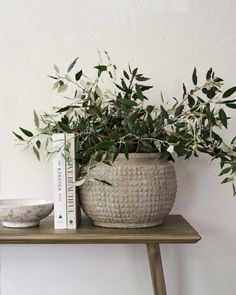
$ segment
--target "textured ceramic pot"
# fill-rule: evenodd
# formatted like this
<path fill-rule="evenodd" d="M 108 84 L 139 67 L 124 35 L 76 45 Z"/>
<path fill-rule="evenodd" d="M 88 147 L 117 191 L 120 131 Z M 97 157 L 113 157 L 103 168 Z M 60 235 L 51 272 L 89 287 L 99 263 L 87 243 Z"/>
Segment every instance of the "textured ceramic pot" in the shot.
<path fill-rule="evenodd" d="M 112 186 L 107 185 L 97 181 L 84 183 L 80 188 L 80 199 L 81 205 L 84 211 L 93 221 L 95 225 L 104 227 L 121 228 L 136 228 L 149 227 L 161 224 L 165 216 L 168 215 L 173 206 L 176 194 L 176 177 L 174 167 L 170 162 L 159 158 L 158 154 L 146 153 L 134 153 L 129 155 L 129 161 L 125 158 L 124 154 L 120 154 L 116 160 L 113 167 L 99 162 L 96 167 L 92 171 L 93 175 L 99 179 L 108 181 Z"/>
<path fill-rule="evenodd" d="M 31 227 L 38 226 L 40 222 L 40 220 L 44 218 L 49 215 L 52 211 L 54 206 L 52 202 L 45 200 L 40 200 L 18 199 L 6 199 L 4 200 L 0 200 L 0 219 L 4 227 L 21 228 Z"/>

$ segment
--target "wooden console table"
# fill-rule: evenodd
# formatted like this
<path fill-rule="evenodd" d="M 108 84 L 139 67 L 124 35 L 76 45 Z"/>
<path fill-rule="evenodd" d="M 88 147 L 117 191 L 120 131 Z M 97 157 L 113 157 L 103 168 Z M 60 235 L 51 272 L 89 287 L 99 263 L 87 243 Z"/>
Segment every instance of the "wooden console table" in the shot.
<path fill-rule="evenodd" d="M 93 225 L 89 219 L 85 218 L 82 221 L 78 229 L 74 230 L 57 230 L 53 229 L 53 220 L 51 216 L 42 221 L 40 227 L 25 229 L 11 229 L 0 227 L 0 244 L 96 244 L 100 243 L 109 244 L 146 244 L 154 293 L 156 295 L 166 295 L 166 290 L 159 244 L 191 243 L 195 243 L 199 241 L 200 237 L 196 230 L 180 215 L 171 215 L 167 217 L 162 225 L 150 228 L 138 229 L 113 229 L 97 227 Z"/>

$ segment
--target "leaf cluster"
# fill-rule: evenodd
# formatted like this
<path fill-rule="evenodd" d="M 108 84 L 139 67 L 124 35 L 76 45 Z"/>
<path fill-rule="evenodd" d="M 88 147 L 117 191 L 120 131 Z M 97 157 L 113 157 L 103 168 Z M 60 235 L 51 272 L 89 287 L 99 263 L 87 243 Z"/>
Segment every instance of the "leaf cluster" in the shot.
<path fill-rule="evenodd" d="M 236 109 L 236 99 L 231 97 L 236 93 L 236 87 L 232 87 L 222 92 L 223 79 L 216 76 L 211 67 L 207 72 L 205 82 L 200 85 L 198 81 L 197 71 L 195 67 L 192 76 L 193 87 L 189 91 L 183 83 L 183 95 L 180 99 L 174 98 L 168 101 L 168 106 L 163 102 L 160 106 L 149 105 L 147 93 L 152 87 L 148 84 L 149 78 L 140 73 L 138 68 L 127 67 L 117 80 L 117 68 L 111 61 L 106 51 L 107 62 L 95 65 L 96 77 L 93 81 L 85 75 L 83 69 L 74 70 L 79 58 L 76 58 L 69 66 L 66 74 L 62 75 L 58 66 L 54 65 L 55 75 L 48 76 L 54 80 L 53 88 L 60 93 L 66 93 L 69 87 L 72 96 L 65 96 L 70 102 L 62 108 L 55 108 L 51 114 L 45 113 L 38 115 L 34 110 L 34 120 L 37 131 L 35 135 L 30 131 L 20 127 L 22 134 L 14 133 L 19 140 L 32 147 L 35 154 L 40 160 L 41 136 L 46 135 L 47 139 L 42 148 L 47 151 L 48 159 L 59 150 L 51 150 L 50 144 L 52 134 L 60 132 L 73 133 L 76 139 L 75 149 L 76 153 L 76 158 L 82 166 L 91 162 L 92 158 L 96 162 L 103 162 L 111 166 L 121 152 L 129 159 L 129 153 L 160 153 L 161 157 L 174 161 L 180 157 L 187 159 L 193 156 L 198 157 L 199 153 L 207 153 L 212 159 L 219 159 L 221 170 L 220 175 L 225 176 L 222 183 L 232 182 L 234 194 L 235 194 L 234 177 L 236 170 L 236 136 L 229 145 L 225 143 L 219 133 L 220 129 L 228 128 L 229 117 L 226 112 L 228 108 Z M 106 83 L 110 83 L 111 87 L 105 87 Z M 173 102 L 169 108 L 170 101 Z"/>

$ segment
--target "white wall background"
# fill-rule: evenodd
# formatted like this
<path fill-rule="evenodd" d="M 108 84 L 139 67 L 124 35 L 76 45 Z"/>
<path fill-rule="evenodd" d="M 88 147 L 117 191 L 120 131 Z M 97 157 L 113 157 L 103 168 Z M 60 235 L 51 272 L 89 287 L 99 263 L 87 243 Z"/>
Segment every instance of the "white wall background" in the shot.
<path fill-rule="evenodd" d="M 158 101 L 160 89 L 168 97 L 180 95 L 182 80 L 189 83 L 193 67 L 197 66 L 199 74 L 204 78 L 208 68 L 212 66 L 219 75 L 226 79 L 226 88 L 236 84 L 236 2 L 232 0 L 219 1 L 201 0 L 197 1 L 185 0 L 125 0 L 116 1 L 102 0 L 50 0 L 0 0 L 0 166 L 1 170 L 0 198 L 43 198 L 52 199 L 52 177 L 50 164 L 37 162 L 32 153 L 18 150 L 11 132 L 20 126 L 33 127 L 32 110 L 49 110 L 51 106 L 59 104 L 60 98 L 51 91 L 52 82 L 46 75 L 54 72 L 52 66 L 55 63 L 65 68 L 76 56 L 80 56 L 82 65 L 88 68 L 97 63 L 97 48 L 108 50 L 114 62 L 122 68 L 129 62 L 133 65 L 138 65 L 143 72 L 152 77 L 152 83 L 157 86 L 151 93 L 153 102 Z M 179 161 L 176 166 L 179 186 L 177 199 L 173 212 L 183 214 L 200 232 L 202 239 L 197 245 L 167 245 L 162 247 L 168 295 L 236 295 L 236 273 L 236 199 L 231 196 L 231 188 L 219 184 L 217 163 L 209 163 L 207 156 L 188 162 Z M 0 246 L 1 274 L 1 295 L 50 295 L 105 294 L 143 295 L 152 294 L 147 260 L 144 246 L 106 245 L 50 246 L 30 245 L 12 246 Z M 233 118 L 230 126 L 229 137 L 235 136 L 235 115 L 232 111 Z"/>

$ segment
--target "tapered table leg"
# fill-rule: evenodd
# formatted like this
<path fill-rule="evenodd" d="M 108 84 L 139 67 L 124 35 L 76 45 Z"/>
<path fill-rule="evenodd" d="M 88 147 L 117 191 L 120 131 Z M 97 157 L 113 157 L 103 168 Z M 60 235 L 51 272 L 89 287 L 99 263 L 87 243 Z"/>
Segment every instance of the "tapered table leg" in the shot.
<path fill-rule="evenodd" d="M 166 295 L 166 288 L 165 283 L 163 270 L 161 258 L 161 254 L 159 244 L 147 244 L 147 250 L 149 262 L 149 264 L 152 280 L 154 295 Z"/>

